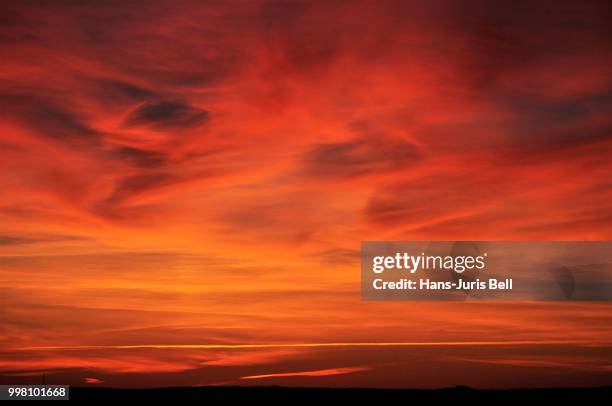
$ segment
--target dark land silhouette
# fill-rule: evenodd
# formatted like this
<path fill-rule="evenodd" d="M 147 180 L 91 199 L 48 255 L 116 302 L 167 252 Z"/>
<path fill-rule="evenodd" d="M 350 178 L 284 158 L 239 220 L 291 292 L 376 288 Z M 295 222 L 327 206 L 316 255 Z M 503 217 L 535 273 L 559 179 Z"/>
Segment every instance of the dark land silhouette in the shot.
<path fill-rule="evenodd" d="M 354 400 L 364 404 L 364 402 L 377 402 L 371 404 L 378 404 L 385 401 L 446 401 L 450 400 L 462 402 L 469 401 L 500 401 L 509 402 L 529 400 L 543 401 L 560 399 L 564 401 L 597 402 L 609 402 L 612 398 L 612 387 L 582 388 L 519 389 L 487 390 L 464 387 L 437 389 L 365 389 L 299 388 L 269 386 L 271 387 L 187 387 L 144 389 L 126 389 L 75 387 L 70 388 L 70 400 L 130 400 L 139 401 L 152 400 L 159 401 L 182 400 L 226 401 L 307 401 L 339 401 Z"/>

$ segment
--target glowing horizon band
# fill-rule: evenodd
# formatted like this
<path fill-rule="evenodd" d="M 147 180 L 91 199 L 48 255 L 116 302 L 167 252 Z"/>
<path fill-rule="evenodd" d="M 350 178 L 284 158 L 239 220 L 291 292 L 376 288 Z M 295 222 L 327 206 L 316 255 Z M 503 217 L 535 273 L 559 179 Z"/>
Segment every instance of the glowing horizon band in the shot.
<path fill-rule="evenodd" d="M 587 341 L 557 340 L 514 340 L 512 341 L 456 341 L 434 342 L 343 342 L 321 343 L 289 343 L 247 344 L 147 344 L 125 345 L 100 345 L 78 346 L 42 346 L 15 348 L 17 350 L 64 350 L 109 349 L 255 349 L 278 348 L 314 348 L 337 347 L 405 347 L 434 346 L 494 346 L 499 345 L 503 346 L 518 345 L 587 345 L 591 346 L 604 345 L 608 347 L 611 343 Z"/>

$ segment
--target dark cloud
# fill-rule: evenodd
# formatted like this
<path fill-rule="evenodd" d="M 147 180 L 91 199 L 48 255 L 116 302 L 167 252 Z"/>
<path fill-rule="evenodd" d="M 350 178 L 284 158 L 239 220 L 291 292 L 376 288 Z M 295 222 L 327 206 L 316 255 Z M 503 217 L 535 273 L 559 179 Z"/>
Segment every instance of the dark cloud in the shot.
<path fill-rule="evenodd" d="M 158 97 L 158 94 L 153 90 L 125 81 L 105 78 L 103 79 L 97 79 L 93 80 L 93 86 L 95 89 L 95 95 L 98 100 L 103 100 L 108 103 L 127 103 L 140 102 Z"/>
<path fill-rule="evenodd" d="M 112 155 L 119 160 L 125 161 L 135 166 L 146 168 L 153 168 L 162 166 L 166 162 L 166 158 L 164 154 L 154 151 L 146 150 L 127 146 L 125 147 L 121 147 L 113 150 Z"/>
<path fill-rule="evenodd" d="M 130 197 L 144 192 L 162 187 L 169 184 L 176 183 L 178 179 L 175 176 L 168 173 L 158 172 L 154 173 L 148 173 L 129 176 L 118 181 L 113 191 L 106 201 L 109 203 L 119 203 Z"/>
<path fill-rule="evenodd" d="M 166 129 L 192 127 L 200 124 L 209 118 L 209 112 L 190 105 L 182 101 L 162 100 L 161 101 L 147 102 L 140 106 L 128 116 L 125 122 L 126 126 L 147 126 L 162 130 Z"/>
<path fill-rule="evenodd" d="M 38 134 L 61 142 L 72 143 L 82 142 L 97 143 L 101 135 L 99 131 L 89 125 L 84 118 L 55 102 L 32 95 L 22 94 L 0 94 L 0 105 L 2 106 L 3 116 L 33 130 Z"/>
<path fill-rule="evenodd" d="M 0 236 L 0 246 L 15 245 L 29 244 L 30 243 L 36 242 L 35 240 L 28 238 L 13 236 Z"/>
<path fill-rule="evenodd" d="M 387 139 L 382 136 L 376 137 L 371 136 L 367 137 L 361 137 L 344 142 L 320 144 L 316 145 L 306 154 L 305 165 L 307 174 L 314 177 L 324 178 L 329 177 L 349 177 L 397 170 L 409 167 L 421 159 L 421 155 L 414 145 L 405 141 L 397 139 Z"/>
<path fill-rule="evenodd" d="M 543 124 L 557 124 L 562 125 L 575 120 L 586 116 L 589 112 L 588 106 L 581 100 L 546 101 L 528 97 L 515 97 L 508 102 L 512 105 L 514 111 L 519 111 L 523 115 L 531 116 L 533 120 L 527 120 L 533 122 L 535 118 Z"/>
<path fill-rule="evenodd" d="M 455 33 L 454 37 L 440 45 L 449 58 L 449 62 L 461 69 L 462 76 L 476 89 L 485 92 L 504 86 L 505 80 L 521 71 L 527 73 L 533 66 L 550 66 L 553 71 L 556 67 L 550 63 L 564 57 L 577 58 L 586 49 L 592 49 L 605 46 L 609 32 L 610 7 L 603 2 L 594 1 L 586 2 L 515 2 L 511 1 L 491 2 L 476 1 L 459 6 L 450 1 L 454 14 L 450 14 L 446 27 Z M 554 74 L 549 77 L 542 77 L 543 81 L 552 80 Z"/>
<path fill-rule="evenodd" d="M 140 201 L 139 198 L 146 196 L 150 197 L 158 196 L 163 189 L 167 187 L 174 186 L 186 180 L 170 173 L 156 171 L 131 175 L 117 180 L 112 189 L 105 197 L 90 206 L 89 210 L 96 215 L 108 220 L 117 221 L 134 224 L 144 224 L 153 217 L 162 215 L 165 211 L 163 205 L 147 202 Z"/>
<path fill-rule="evenodd" d="M 0 246 L 13 246 L 20 245 L 41 243 L 50 242 L 60 242 L 75 241 L 84 240 L 84 237 L 67 235 L 51 235 L 29 236 L 7 235 L 0 235 Z"/>
<path fill-rule="evenodd" d="M 512 138 L 521 148 L 530 147 L 559 148 L 569 145 L 588 144 L 610 138 L 612 125 L 612 100 L 611 93 L 607 91 L 596 95 L 560 100 L 546 100 L 529 94 L 514 94 L 503 97 L 502 104 L 513 113 L 513 118 L 506 123 L 508 129 L 512 129 Z"/>

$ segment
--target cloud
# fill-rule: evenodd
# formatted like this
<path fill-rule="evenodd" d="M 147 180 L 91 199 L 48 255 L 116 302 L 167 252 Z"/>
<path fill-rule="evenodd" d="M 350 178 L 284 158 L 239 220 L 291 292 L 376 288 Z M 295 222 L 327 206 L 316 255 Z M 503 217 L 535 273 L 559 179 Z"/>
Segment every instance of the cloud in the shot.
<path fill-rule="evenodd" d="M 0 235 L 0 247 L 5 246 L 13 246 L 27 244 L 48 243 L 58 242 L 56 243 L 75 241 L 79 241 L 87 238 L 79 236 L 63 235 L 30 235 L 26 236 L 18 235 Z"/>
<path fill-rule="evenodd" d="M 550 371 L 465 361 L 438 361 L 442 354 L 495 360 L 530 359 L 543 351 L 551 352 L 551 362 L 562 362 L 563 352 L 577 352 L 601 360 L 609 355 L 610 307 L 601 303 L 422 303 L 415 309 L 400 303 L 359 301 L 358 242 L 371 239 L 609 240 L 611 203 L 610 73 L 609 6 L 604 2 L 558 2 L 531 4 L 443 1 L 417 8 L 400 2 L 242 2 L 240 8 L 226 2 L 122 2 L 12 2 L 2 14 L 0 96 L 1 265 L 0 328 L 2 371 L 13 373 L 51 369 L 67 382 L 80 385 L 82 377 L 97 376 L 107 385 L 138 386 L 228 381 L 243 384 L 265 382 L 238 378 L 287 371 L 319 371 L 347 365 L 373 366 L 370 372 L 327 376 L 323 382 L 338 385 L 436 386 L 463 383 L 494 387 L 504 383 L 523 386 L 536 381 L 556 386 L 609 384 L 608 374 L 560 365 L 553 377 Z M 425 348 L 412 346 L 334 347 L 329 343 L 438 343 Z M 323 344 L 306 347 L 243 348 L 236 345 Z M 293 377 L 292 384 L 320 385 L 313 376 Z M 199 343 L 218 347 L 187 348 L 179 346 Z M 22 350 L 45 346 L 77 349 Z M 469 345 L 440 345 L 458 340 Z M 173 347 L 112 347 L 158 345 Z"/>
<path fill-rule="evenodd" d="M 301 353 L 295 349 L 276 349 L 255 351 L 245 350 L 247 351 L 234 350 L 224 353 L 220 351 L 205 355 L 211 358 L 202 362 L 202 365 L 211 366 L 245 366 L 267 364 L 275 363 L 281 361 L 299 358 Z"/>
<path fill-rule="evenodd" d="M 100 379 L 96 378 L 88 377 L 86 377 L 82 379 L 82 383 L 83 382 L 87 384 L 102 384 L 104 381 Z"/>
<path fill-rule="evenodd" d="M 245 376 L 239 378 L 245 380 L 254 379 L 274 378 L 279 377 L 318 377 L 327 376 L 348 374 L 365 371 L 371 369 L 368 367 L 348 367 L 346 368 L 334 368 L 310 371 L 292 372 L 276 373 L 256 375 Z"/>
<path fill-rule="evenodd" d="M 196 126 L 208 120 L 210 115 L 207 111 L 191 106 L 184 102 L 171 100 L 156 101 L 146 102 L 130 113 L 125 122 L 128 127 L 137 126 L 148 126 L 160 130 L 167 130 L 181 128 L 186 128 Z"/>
<path fill-rule="evenodd" d="M 108 105 L 118 104 L 123 105 L 130 105 L 130 104 L 158 98 L 159 94 L 153 90 L 124 80 L 116 79 L 112 78 L 97 78 L 89 79 L 90 85 L 92 89 L 92 96 L 98 101 Z"/>
<path fill-rule="evenodd" d="M 359 250 L 349 249 L 335 248 L 333 249 L 326 249 L 326 250 L 313 253 L 312 256 L 320 260 L 325 263 L 336 264 L 352 264 L 359 261 L 361 254 Z"/>
<path fill-rule="evenodd" d="M 374 224 L 387 225 L 400 224 L 406 227 L 412 227 L 483 212 L 491 202 L 498 198 L 497 191 L 504 190 L 511 187 L 504 178 L 498 174 L 483 175 L 464 169 L 458 169 L 453 173 L 447 173 L 432 175 L 409 182 L 404 182 L 400 184 L 388 184 L 379 188 L 370 198 L 364 209 L 364 215 L 366 219 Z"/>
<path fill-rule="evenodd" d="M 60 142 L 72 144 L 86 143 L 97 144 L 101 135 L 99 131 L 89 125 L 83 117 L 55 102 L 41 98 L 35 95 L 21 94 L 5 94 L 0 94 L 0 102 L 3 106 L 5 117 L 33 130 L 38 135 Z"/>
<path fill-rule="evenodd" d="M 135 166 L 145 168 L 154 168 L 162 166 L 166 163 L 166 156 L 162 153 L 155 151 L 148 150 L 126 146 L 118 147 L 112 150 L 112 155 L 120 160 L 124 160 Z"/>
<path fill-rule="evenodd" d="M 527 358 L 516 357 L 512 358 L 469 358 L 461 359 L 461 361 L 496 365 L 503 365 L 526 368 L 538 368 L 576 370 L 580 371 L 599 372 L 605 373 L 612 370 L 612 367 L 605 361 L 597 358 L 586 356 L 578 356 L 557 355 L 553 356 L 535 356 Z"/>
<path fill-rule="evenodd" d="M 305 173 L 310 176 L 321 178 L 336 178 L 351 177 L 376 173 L 380 173 L 410 168 L 422 158 L 414 144 L 398 139 L 388 139 L 383 136 L 376 137 L 372 136 L 365 138 L 356 138 L 344 142 L 317 144 L 305 155 Z"/>
<path fill-rule="evenodd" d="M 112 192 L 107 201 L 110 203 L 116 203 L 121 202 L 133 196 L 144 193 L 148 191 L 155 190 L 172 184 L 178 181 L 179 178 L 171 174 L 162 172 L 155 172 L 151 173 L 145 173 L 127 177 L 119 181 Z"/>

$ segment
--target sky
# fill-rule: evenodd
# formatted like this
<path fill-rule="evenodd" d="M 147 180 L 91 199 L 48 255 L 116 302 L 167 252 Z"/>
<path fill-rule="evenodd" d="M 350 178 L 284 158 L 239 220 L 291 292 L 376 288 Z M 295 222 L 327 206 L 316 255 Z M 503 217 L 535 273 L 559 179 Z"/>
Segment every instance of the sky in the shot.
<path fill-rule="evenodd" d="M 198 385 L 270 385 L 356 387 L 437 387 L 463 385 L 492 388 L 546 386 L 595 386 L 612 384 L 612 308 L 608 302 L 510 302 L 502 303 L 361 302 L 359 250 L 361 240 L 610 240 L 612 236 L 612 139 L 611 7 L 608 2 L 370 1 L 10 1 L 0 4 L 0 357 L 0 383 L 56 383 L 126 387 Z"/>

